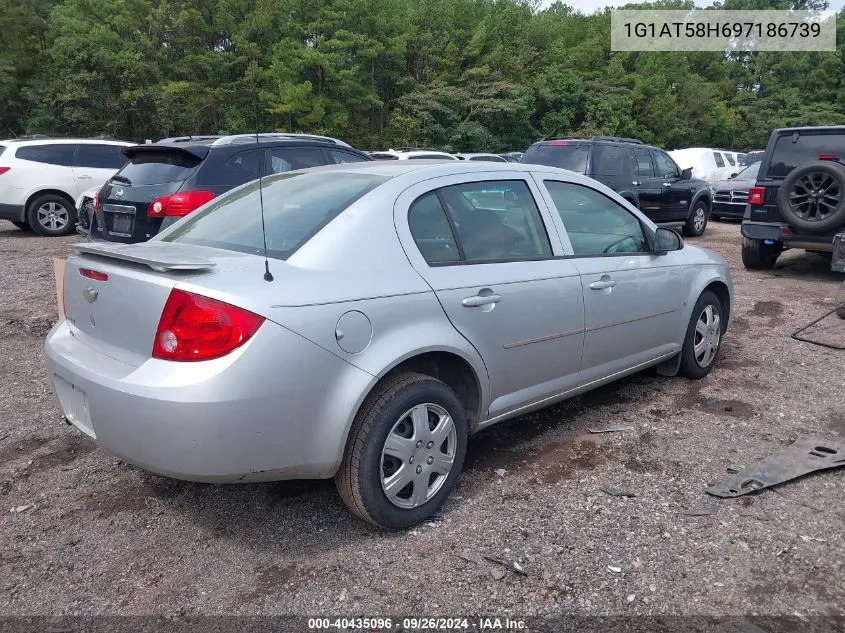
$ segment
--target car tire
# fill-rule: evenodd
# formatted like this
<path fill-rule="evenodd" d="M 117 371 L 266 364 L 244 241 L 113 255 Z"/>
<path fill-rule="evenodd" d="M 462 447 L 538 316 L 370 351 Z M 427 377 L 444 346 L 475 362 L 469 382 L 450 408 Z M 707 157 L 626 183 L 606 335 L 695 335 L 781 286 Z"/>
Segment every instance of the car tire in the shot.
<path fill-rule="evenodd" d="M 777 200 L 778 210 L 782 218 L 792 226 L 813 233 L 826 233 L 845 225 L 845 166 L 834 161 L 820 160 L 806 163 L 795 168 L 785 177 L 778 190 Z M 820 209 L 818 200 L 827 201 L 824 217 L 820 218 L 816 215 Z M 818 196 L 814 194 L 818 191 L 829 192 L 827 196 Z"/>
<path fill-rule="evenodd" d="M 17 221 L 11 221 L 14 226 L 21 230 L 26 231 L 30 230 L 30 226 L 27 222 Z"/>
<path fill-rule="evenodd" d="M 54 237 L 67 235 L 75 231 L 76 219 L 76 213 L 73 203 L 62 196 L 54 194 L 43 194 L 32 199 L 26 209 L 26 220 L 31 229 L 41 236 Z"/>
<path fill-rule="evenodd" d="M 780 241 L 773 244 L 766 244 L 764 240 L 742 237 L 742 262 L 746 269 L 757 270 L 769 270 L 773 268 L 777 260 L 783 249 L 783 245 Z"/>
<path fill-rule="evenodd" d="M 683 228 L 683 235 L 686 237 L 697 237 L 703 234 L 707 225 L 709 212 L 707 204 L 703 201 L 698 201 L 695 204 Z"/>
<path fill-rule="evenodd" d="M 835 313 L 840 319 L 845 319 L 845 281 L 840 286 L 835 296 L 834 301 L 835 309 Z"/>
<path fill-rule="evenodd" d="M 708 290 L 701 294 L 694 307 L 688 326 L 681 354 L 681 360 L 679 374 L 685 377 L 693 379 L 700 379 L 708 374 L 717 361 L 721 347 L 721 342 L 726 324 L 723 317 L 722 306 L 718 297 L 712 292 Z"/>
<path fill-rule="evenodd" d="M 336 487 L 343 501 L 354 514 L 365 520 L 387 529 L 404 529 L 420 523 L 438 510 L 456 485 L 462 469 L 466 451 L 468 433 L 464 408 L 457 396 L 445 383 L 426 375 L 415 373 L 402 373 L 387 379 L 366 398 L 353 423 L 340 468 L 335 478 Z M 424 480 L 425 489 L 417 484 Z"/>

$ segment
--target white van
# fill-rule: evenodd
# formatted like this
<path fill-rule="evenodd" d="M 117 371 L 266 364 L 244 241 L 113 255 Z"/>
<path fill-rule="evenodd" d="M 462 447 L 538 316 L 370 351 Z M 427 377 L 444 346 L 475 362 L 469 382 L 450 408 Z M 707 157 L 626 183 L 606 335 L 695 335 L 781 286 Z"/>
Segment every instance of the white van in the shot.
<path fill-rule="evenodd" d="M 739 161 L 737 153 L 725 150 L 712 148 L 688 148 L 668 152 L 681 169 L 691 168 L 693 177 L 710 182 L 720 181 L 729 178 L 731 174 L 741 170 L 738 166 Z"/>

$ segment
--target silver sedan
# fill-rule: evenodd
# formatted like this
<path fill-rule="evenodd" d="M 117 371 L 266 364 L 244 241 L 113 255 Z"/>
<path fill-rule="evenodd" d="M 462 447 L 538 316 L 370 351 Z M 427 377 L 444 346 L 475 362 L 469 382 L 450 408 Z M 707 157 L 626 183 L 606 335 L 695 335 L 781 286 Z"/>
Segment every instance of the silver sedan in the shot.
<path fill-rule="evenodd" d="M 659 228 L 610 189 L 587 177 L 549 167 L 508 163 L 403 161 L 338 165 L 273 176 L 243 186 L 213 200 L 149 242 L 136 245 L 78 243 L 64 270 L 64 316 L 48 334 L 49 377 L 67 420 L 106 449 L 143 468 L 169 476 L 198 481 L 225 482 L 334 477 L 343 500 L 360 517 L 387 528 L 408 528 L 434 513 L 452 491 L 462 469 L 469 435 L 490 425 L 573 396 L 654 365 L 661 374 L 701 378 L 714 367 L 732 307 L 732 282 L 723 258 L 683 242 L 675 232 Z"/>

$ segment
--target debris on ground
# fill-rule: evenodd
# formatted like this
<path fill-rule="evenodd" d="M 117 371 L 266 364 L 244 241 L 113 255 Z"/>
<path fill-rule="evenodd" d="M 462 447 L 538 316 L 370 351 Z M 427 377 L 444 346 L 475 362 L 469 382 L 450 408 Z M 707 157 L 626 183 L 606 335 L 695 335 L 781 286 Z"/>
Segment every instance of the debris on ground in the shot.
<path fill-rule="evenodd" d="M 603 428 L 588 428 L 589 433 L 605 433 L 616 432 L 629 431 L 633 430 L 633 426 L 628 425 L 626 426 L 619 426 Z"/>
<path fill-rule="evenodd" d="M 613 487 L 603 487 L 599 489 L 605 493 L 612 496 L 619 497 L 623 497 L 632 498 L 636 497 L 636 494 L 625 490 Z"/>
<path fill-rule="evenodd" d="M 499 468 L 501 469 L 496 469 L 494 472 L 500 477 L 504 477 L 507 471 L 503 468 Z"/>
<path fill-rule="evenodd" d="M 814 436 L 801 436 L 790 446 L 727 478 L 719 484 L 707 488 L 705 492 L 718 497 L 736 497 L 765 488 L 820 470 L 845 466 L 845 442 L 837 442 Z"/>
<path fill-rule="evenodd" d="M 607 565 L 607 569 L 610 571 L 614 573 L 621 573 L 622 571 L 623 570 L 619 567 Z"/>
<path fill-rule="evenodd" d="M 528 576 L 528 573 L 520 566 L 518 562 L 510 563 L 506 562 L 502 560 L 486 556 L 483 556 L 484 560 L 501 566 L 505 570 L 510 571 L 516 574 L 523 576 Z"/>
<path fill-rule="evenodd" d="M 26 505 L 22 505 L 10 508 L 10 513 L 16 514 L 24 512 L 32 508 L 32 504 L 28 504 Z"/>
<path fill-rule="evenodd" d="M 505 574 L 504 569 L 500 566 L 494 566 L 490 568 L 490 573 L 494 580 L 500 580 L 504 578 Z"/>

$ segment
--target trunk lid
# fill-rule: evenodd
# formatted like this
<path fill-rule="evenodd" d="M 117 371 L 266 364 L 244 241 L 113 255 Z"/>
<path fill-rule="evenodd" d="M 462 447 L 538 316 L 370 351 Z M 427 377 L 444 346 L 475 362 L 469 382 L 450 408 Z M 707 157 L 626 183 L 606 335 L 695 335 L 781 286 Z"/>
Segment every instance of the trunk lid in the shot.
<path fill-rule="evenodd" d="M 130 148 L 125 152 L 131 160 L 107 182 L 101 191 L 99 208 L 97 209 L 96 238 L 109 241 L 127 243 L 145 241 L 157 234 L 164 218 L 148 216 L 150 204 L 159 197 L 177 193 L 202 162 L 205 154 L 187 151 L 183 148 L 151 145 Z"/>
<path fill-rule="evenodd" d="M 240 276 L 239 270 L 251 264 L 256 270 L 256 278 L 261 270 L 261 258 L 199 246 L 161 243 L 127 245 L 103 243 L 80 243 L 72 246 L 76 252 L 66 263 L 64 282 L 65 314 L 72 332 L 80 341 L 101 353 L 133 366 L 138 366 L 150 357 L 160 317 L 171 290 L 179 283 L 198 283 L 203 286 L 219 275 L 226 279 L 229 275 Z"/>

